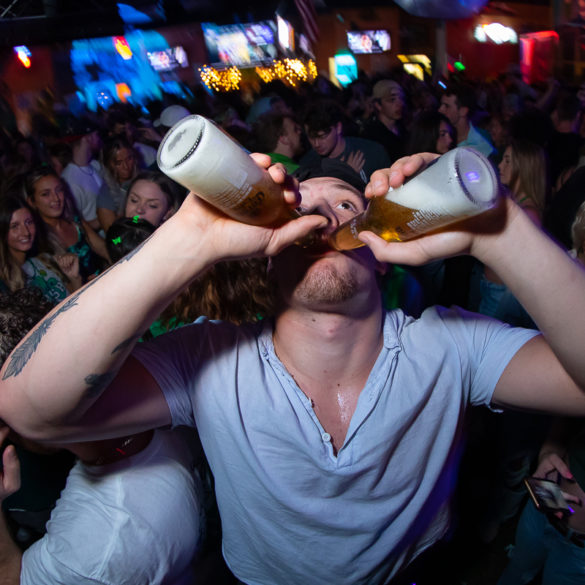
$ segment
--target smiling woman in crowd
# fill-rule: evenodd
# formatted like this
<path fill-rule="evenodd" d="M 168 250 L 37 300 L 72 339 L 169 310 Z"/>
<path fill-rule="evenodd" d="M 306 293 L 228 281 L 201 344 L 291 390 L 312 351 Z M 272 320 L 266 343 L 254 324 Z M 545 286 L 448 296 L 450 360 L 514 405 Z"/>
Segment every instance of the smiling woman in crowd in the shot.
<path fill-rule="evenodd" d="M 72 211 L 73 203 L 67 196 L 64 183 L 50 167 L 43 166 L 35 169 L 26 175 L 24 184 L 27 201 L 37 214 L 42 222 L 39 226 L 47 233 L 46 237 L 40 236 L 39 241 L 39 249 L 43 251 L 58 255 L 68 253 L 72 253 L 79 257 L 80 273 L 85 281 L 100 270 L 109 260 L 104 240 L 90 227 L 88 223 L 81 219 Z"/>

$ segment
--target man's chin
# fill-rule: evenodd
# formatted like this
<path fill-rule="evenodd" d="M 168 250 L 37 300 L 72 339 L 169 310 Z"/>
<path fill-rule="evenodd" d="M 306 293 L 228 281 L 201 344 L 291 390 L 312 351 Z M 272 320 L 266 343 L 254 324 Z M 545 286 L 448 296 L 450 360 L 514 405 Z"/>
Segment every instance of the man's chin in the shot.
<path fill-rule="evenodd" d="M 342 274 L 333 266 L 321 266 L 315 265 L 307 271 L 304 278 L 297 286 L 294 293 L 294 298 L 304 303 L 319 306 L 337 305 L 350 300 L 355 296 L 358 290 L 358 283 L 355 277 L 352 273 Z"/>

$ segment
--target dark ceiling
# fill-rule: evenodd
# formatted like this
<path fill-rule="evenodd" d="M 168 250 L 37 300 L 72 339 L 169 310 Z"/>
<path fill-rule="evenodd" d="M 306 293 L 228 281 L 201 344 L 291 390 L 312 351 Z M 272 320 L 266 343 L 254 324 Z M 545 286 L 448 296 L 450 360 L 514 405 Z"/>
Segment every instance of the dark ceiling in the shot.
<path fill-rule="evenodd" d="M 9 47 L 21 44 L 35 45 L 67 41 L 78 38 L 120 35 L 124 33 L 124 24 L 119 16 L 116 0 L 0 0 L 0 46 Z M 234 22 L 248 22 L 272 18 L 276 10 L 297 27 L 300 23 L 294 0 L 175 0 L 120 0 L 153 19 L 150 25 L 138 25 L 144 28 L 180 23 L 210 21 L 222 24 Z M 317 10 L 378 5 L 394 4 L 394 0 L 314 0 Z M 509 0 L 502 2 L 491 0 L 487 5 L 497 10 L 522 1 L 535 4 L 550 4 L 551 0 Z M 416 0 L 421 6 L 438 0 Z M 445 4 L 456 0 L 445 0 Z"/>
<path fill-rule="evenodd" d="M 124 24 L 120 18 L 116 0 L 0 0 L 0 45 L 11 46 L 22 44 L 34 45 L 72 40 L 72 39 L 124 34 Z M 147 15 L 152 19 L 151 25 L 140 25 L 141 28 L 194 21 L 212 21 L 220 23 L 241 22 L 271 18 L 279 5 L 285 11 L 294 10 L 294 0 L 246 0 L 242 3 L 222 0 L 125 0 L 124 3 Z"/>

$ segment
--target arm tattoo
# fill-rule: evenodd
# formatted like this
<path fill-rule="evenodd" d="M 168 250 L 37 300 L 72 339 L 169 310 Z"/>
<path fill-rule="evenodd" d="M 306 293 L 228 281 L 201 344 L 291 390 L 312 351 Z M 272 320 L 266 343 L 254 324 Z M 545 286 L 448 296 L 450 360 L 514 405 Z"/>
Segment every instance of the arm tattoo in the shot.
<path fill-rule="evenodd" d="M 89 387 L 89 391 L 90 395 L 98 395 L 111 383 L 115 376 L 115 372 L 107 372 L 103 374 L 91 374 L 85 377 L 84 381 Z"/>
<path fill-rule="evenodd" d="M 43 320 L 31 334 L 11 355 L 5 372 L 2 378 L 4 380 L 13 376 L 17 376 L 24 368 L 35 352 L 41 340 L 58 316 L 62 313 L 77 305 L 77 301 L 81 294 L 92 286 L 108 272 L 113 269 L 116 265 L 109 268 L 90 282 L 81 290 L 70 296 L 58 310 L 52 315 Z M 144 242 L 117 263 L 119 264 L 128 260 L 146 243 Z M 113 353 L 119 350 L 131 340 L 127 340 L 115 348 Z"/>
<path fill-rule="evenodd" d="M 12 353 L 7 367 L 2 379 L 5 380 L 10 377 L 18 375 L 28 362 L 36 350 L 42 338 L 46 333 L 58 315 L 76 305 L 79 293 L 71 297 L 52 315 L 43 321 L 19 347 Z"/>
<path fill-rule="evenodd" d="M 149 238 L 141 243 L 134 249 L 120 259 L 116 264 L 121 264 L 128 261 L 135 255 L 139 252 L 146 243 L 152 236 L 152 234 Z"/>

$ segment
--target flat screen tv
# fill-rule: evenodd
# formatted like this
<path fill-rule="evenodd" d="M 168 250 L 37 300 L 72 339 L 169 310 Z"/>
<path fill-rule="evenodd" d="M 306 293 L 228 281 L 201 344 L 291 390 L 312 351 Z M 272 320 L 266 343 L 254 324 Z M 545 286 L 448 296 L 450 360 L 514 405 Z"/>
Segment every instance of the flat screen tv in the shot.
<path fill-rule="evenodd" d="M 184 68 L 188 66 L 188 61 L 186 53 L 182 46 L 178 46 L 160 51 L 147 52 L 147 56 L 150 64 L 155 71 L 160 72 L 168 72 L 180 68 Z"/>
<path fill-rule="evenodd" d="M 348 48 L 355 54 L 364 54 L 381 53 L 390 50 L 391 46 L 390 36 L 388 30 L 364 30 L 360 31 L 347 31 Z"/>
<path fill-rule="evenodd" d="M 212 23 L 201 23 L 210 64 L 229 66 L 234 65 L 240 67 L 253 66 L 270 61 L 277 56 L 277 49 L 275 43 L 275 25 L 270 20 L 254 23 L 219 26 Z"/>

